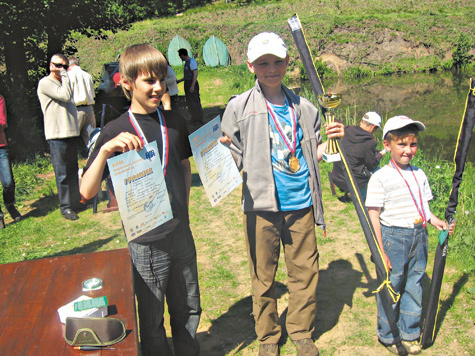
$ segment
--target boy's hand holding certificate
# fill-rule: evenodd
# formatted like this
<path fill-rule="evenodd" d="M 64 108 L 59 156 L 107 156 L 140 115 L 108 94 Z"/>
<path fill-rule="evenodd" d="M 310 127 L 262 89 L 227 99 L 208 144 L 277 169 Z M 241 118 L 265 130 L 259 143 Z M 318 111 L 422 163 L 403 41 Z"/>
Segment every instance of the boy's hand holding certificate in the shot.
<path fill-rule="evenodd" d="M 196 166 L 205 190 L 212 205 L 213 207 L 241 183 L 242 179 L 229 149 L 218 141 L 222 134 L 219 116 L 206 124 L 189 136 L 191 146 Z"/>
<path fill-rule="evenodd" d="M 119 208 L 119 210 L 128 242 L 161 225 L 167 221 L 173 218 L 172 211 L 156 142 L 155 141 L 144 146 L 144 149 L 138 152 L 133 150 L 109 159 L 107 161 Z"/>

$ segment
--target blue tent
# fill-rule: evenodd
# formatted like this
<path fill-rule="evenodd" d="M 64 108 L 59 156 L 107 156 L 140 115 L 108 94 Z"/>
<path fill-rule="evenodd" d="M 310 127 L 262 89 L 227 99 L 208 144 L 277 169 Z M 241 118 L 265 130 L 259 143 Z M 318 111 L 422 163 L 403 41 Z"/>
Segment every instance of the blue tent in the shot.
<path fill-rule="evenodd" d="M 177 34 L 170 42 L 169 46 L 168 47 L 168 55 L 167 55 L 170 65 L 175 66 L 180 66 L 184 63 L 183 62 L 178 55 L 178 50 L 182 48 L 183 48 L 187 49 L 188 53 L 188 55 L 192 58 L 193 58 L 192 51 L 190 43 L 183 38 L 181 37 Z"/>
<path fill-rule="evenodd" d="M 230 64 L 231 59 L 227 48 L 223 41 L 213 35 L 206 42 L 203 48 L 203 58 L 206 65 L 211 67 L 222 66 L 226 66 Z"/>

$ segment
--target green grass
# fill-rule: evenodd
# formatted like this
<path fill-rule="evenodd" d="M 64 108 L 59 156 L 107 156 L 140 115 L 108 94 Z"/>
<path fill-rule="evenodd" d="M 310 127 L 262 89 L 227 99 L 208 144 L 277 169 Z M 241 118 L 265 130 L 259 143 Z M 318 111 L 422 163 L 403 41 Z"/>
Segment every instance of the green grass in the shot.
<path fill-rule="evenodd" d="M 257 354 L 258 346 L 253 329 L 250 294 L 250 280 L 243 234 L 243 219 L 240 207 L 240 187 L 234 191 L 213 209 L 210 204 L 192 161 L 192 184 L 190 204 L 190 223 L 196 243 L 203 312 L 199 336 L 204 354 L 212 356 Z M 363 355 L 362 350 L 370 349 L 375 354 L 382 351 L 374 335 L 376 307 L 373 291 L 376 287 L 374 271 L 364 237 L 352 204 L 344 204 L 331 194 L 327 175 L 332 166 L 323 162 L 320 166 L 327 231 L 325 235 L 320 229 L 316 231 L 320 256 L 320 283 L 318 289 L 317 344 L 325 356 L 340 355 L 343 348 L 348 354 Z M 39 157 L 33 162 L 14 165 L 18 204 L 25 219 L 13 225 L 7 214 L 7 228 L 0 231 L 0 263 L 119 248 L 127 246 L 118 212 L 102 213 L 106 201 L 100 202 L 98 214 L 92 214 L 91 209 L 81 212 L 79 220 L 73 222 L 63 219 L 59 211 L 52 168 L 48 158 Z M 443 286 L 441 315 L 443 319 L 435 345 L 423 353 L 428 356 L 445 355 L 447 348 L 455 350 L 454 355 L 470 354 L 475 346 L 471 333 L 475 312 L 474 255 L 474 233 L 475 191 L 472 183 L 475 175 L 473 164 L 468 164 L 466 169 L 460 195 L 456 230 L 451 240 Z M 200 85 L 204 89 L 202 99 L 206 111 L 212 108 L 223 109 L 229 97 L 252 86 L 255 81 L 245 67 L 236 68 L 200 69 Z M 442 218 L 453 169 L 453 164 L 435 159 L 425 159 L 423 151 L 413 163 L 424 169 L 428 175 L 436 199 L 430 205 Z M 277 275 L 280 311 L 284 311 L 288 298 L 285 262 L 281 256 Z M 437 230 L 430 228 L 430 250 L 427 274 L 431 276 Z M 295 355 L 295 349 L 289 338 L 282 338 L 281 355 Z M 363 273 L 365 267 L 368 271 L 369 277 Z M 362 260 L 356 259 L 360 253 Z"/>
<path fill-rule="evenodd" d="M 192 163 L 193 177 L 190 206 L 191 227 L 196 241 L 203 313 L 200 328 L 210 331 L 200 336 L 201 342 L 208 355 L 247 355 L 257 353 L 258 346 L 253 329 L 250 296 L 250 281 L 242 228 L 242 213 L 240 209 L 240 187 L 234 191 L 216 207 L 212 209 Z M 373 267 L 369 261 L 368 250 L 352 205 L 339 203 L 337 198 L 331 196 L 327 175 L 331 165 L 321 163 L 323 193 L 327 225 L 327 236 L 317 229 L 317 236 L 320 253 L 320 263 L 319 306 L 324 309 L 318 313 L 317 324 L 324 322 L 317 341 L 323 355 L 337 355 L 339 350 L 380 349 L 374 337 L 375 301 L 372 292 L 375 288 Z M 34 199 L 18 201 L 22 206 L 22 212 L 28 211 L 24 220 L 16 224 L 8 223 L 6 229 L 0 231 L 0 259 L 1 263 L 126 247 L 118 212 L 102 213 L 105 202 L 100 202 L 98 214 L 94 215 L 90 209 L 80 213 L 80 220 L 73 222 L 63 219 L 59 212 L 55 192 L 44 194 L 41 185 L 47 185 L 54 181 L 52 174 L 44 175 L 43 184 L 31 179 L 24 180 L 19 173 L 18 185 L 32 190 Z M 456 339 L 458 355 L 474 347 L 473 341 L 468 332 L 473 325 L 473 317 L 475 313 L 473 247 L 459 241 L 460 230 L 473 235 L 473 222 L 470 216 L 459 218 L 448 258 L 442 296 L 442 309 L 443 321 L 436 344 L 425 352 L 428 356 L 443 354 L 443 350 Z M 277 276 L 280 308 L 284 308 L 288 299 L 286 287 L 287 280 L 285 263 L 281 255 Z M 342 251 L 352 251 L 351 254 L 360 253 L 366 261 L 366 267 L 372 275 L 369 281 L 363 275 L 357 261 L 350 255 L 342 256 Z M 463 209 L 473 209 L 473 189 L 469 183 L 461 191 Z M 442 169 L 434 168 L 439 175 L 432 173 L 434 190 L 438 184 L 444 184 L 451 167 Z M 281 355 L 295 355 L 295 349 L 289 338 L 284 338 L 281 347 Z M 431 251 L 427 272 L 430 276 L 432 268 L 435 232 L 431 231 Z M 32 171 L 38 170 L 45 174 L 52 168 L 41 160 L 37 166 L 31 166 Z M 473 167 L 469 164 L 464 181 L 471 182 L 474 173 Z M 238 340 L 241 334 L 246 345 L 241 351 L 233 340 Z M 434 163 L 420 158 L 418 164 L 429 168 Z M 355 250 L 355 241 L 347 236 L 360 236 L 357 245 L 362 247 Z M 340 328 L 340 323 L 350 330 L 342 334 L 336 334 Z M 13 171 L 26 170 L 26 167 L 15 166 Z M 471 195 L 465 197 L 468 188 Z M 330 274 L 335 271 L 340 274 Z"/>
<path fill-rule="evenodd" d="M 288 44 L 292 61 L 298 57 L 286 20 L 297 13 L 303 25 L 307 41 L 315 57 L 325 52 L 334 53 L 353 67 L 369 69 L 375 73 L 387 73 L 389 68 L 397 72 L 422 72 L 432 69 L 444 69 L 443 62 L 452 52 L 453 47 L 460 41 L 460 33 L 473 33 L 475 16 L 471 4 L 466 1 L 455 1 L 448 6 L 446 0 L 397 2 L 386 0 L 361 0 L 253 1 L 242 7 L 242 2 L 227 4 L 222 0 L 209 5 L 186 11 L 182 15 L 144 21 L 133 24 L 129 30 L 116 33 L 106 32 L 107 36 L 104 40 L 94 36 L 89 38 L 75 33 L 71 35 L 68 45 L 77 49 L 77 56 L 82 60 L 82 67 L 98 78 L 102 64 L 116 60 L 127 46 L 137 43 L 149 43 L 166 53 L 171 39 L 178 33 L 192 44 L 194 57 L 203 65 L 201 50 L 204 44 L 211 35 L 215 35 L 225 42 L 231 53 L 233 64 L 239 65 L 244 63 L 248 40 L 261 31 L 273 31 L 281 34 Z M 409 47 L 388 57 L 369 59 L 378 49 L 378 44 L 387 31 L 393 40 L 400 39 Z"/>

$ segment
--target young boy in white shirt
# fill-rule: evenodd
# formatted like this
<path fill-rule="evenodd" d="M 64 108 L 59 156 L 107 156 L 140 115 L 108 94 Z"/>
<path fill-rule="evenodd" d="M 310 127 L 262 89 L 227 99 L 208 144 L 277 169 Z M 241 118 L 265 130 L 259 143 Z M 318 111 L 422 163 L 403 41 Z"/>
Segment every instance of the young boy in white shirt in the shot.
<path fill-rule="evenodd" d="M 383 138 L 383 146 L 391 155 L 391 162 L 373 174 L 369 182 L 366 203 L 371 221 L 386 265 L 390 271 L 390 279 L 394 290 L 400 294 L 400 300 L 394 307 L 394 315 L 399 331 L 398 335 L 392 334 L 378 293 L 377 298 L 378 315 L 377 332 L 379 341 L 391 352 L 400 355 L 416 355 L 422 351 L 419 343 L 422 306 L 422 282 L 427 263 L 428 245 L 427 222 L 441 230 L 447 230 L 447 223 L 436 217 L 430 210 L 428 202 L 433 198 L 427 177 L 421 169 L 410 164 L 417 151 L 418 132 L 425 130 L 425 125 L 406 116 L 397 116 L 389 119 L 384 127 Z M 451 235 L 454 224 L 448 229 Z"/>

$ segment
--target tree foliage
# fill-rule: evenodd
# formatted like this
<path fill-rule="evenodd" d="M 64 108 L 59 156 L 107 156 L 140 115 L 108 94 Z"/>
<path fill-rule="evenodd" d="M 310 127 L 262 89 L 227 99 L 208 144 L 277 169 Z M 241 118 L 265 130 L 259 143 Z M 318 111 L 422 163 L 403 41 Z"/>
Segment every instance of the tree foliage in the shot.
<path fill-rule="evenodd" d="M 177 1 L 157 0 L 0 0 L 0 91 L 8 102 L 11 149 L 15 157 L 15 147 L 21 147 L 22 156 L 34 154 L 36 150 L 44 145 L 42 138 L 42 116 L 36 94 L 36 86 L 40 77 L 47 74 L 48 62 L 52 55 L 63 51 L 63 46 L 72 30 L 88 35 L 104 34 L 102 30 L 115 31 L 126 28 L 130 23 L 152 17 L 170 15 L 180 11 L 212 1 L 210 0 L 181 0 Z M 26 152 L 24 148 L 31 148 L 31 152 Z"/>

